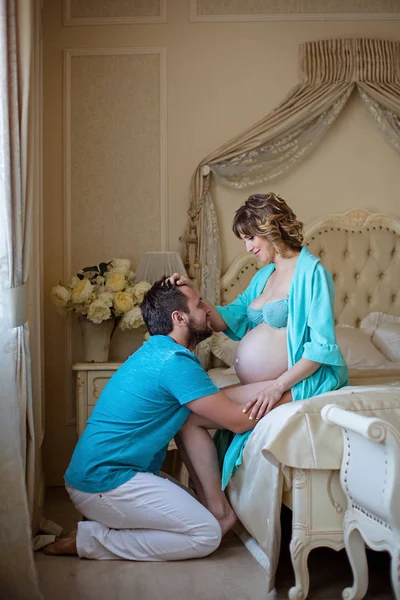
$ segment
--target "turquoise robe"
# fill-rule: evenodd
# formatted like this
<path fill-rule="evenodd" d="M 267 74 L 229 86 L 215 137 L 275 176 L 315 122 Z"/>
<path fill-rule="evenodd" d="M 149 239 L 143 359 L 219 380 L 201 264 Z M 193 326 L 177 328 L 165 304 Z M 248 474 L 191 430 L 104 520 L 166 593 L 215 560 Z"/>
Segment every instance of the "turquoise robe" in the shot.
<path fill-rule="evenodd" d="M 320 260 L 303 247 L 300 253 L 289 292 L 289 311 L 287 329 L 288 370 L 302 358 L 321 363 L 316 372 L 294 385 L 291 389 L 293 401 L 301 400 L 338 389 L 348 384 L 348 369 L 335 338 L 334 319 L 334 286 L 330 273 L 325 269 Z M 240 340 L 252 327 L 247 316 L 247 308 L 262 292 L 275 267 L 271 263 L 255 274 L 246 290 L 227 306 L 218 306 L 217 310 L 228 326 L 224 333 L 234 340 Z M 235 469 L 241 464 L 243 450 L 251 431 L 235 436 L 225 455 L 223 468 L 222 485 L 224 490 Z"/>

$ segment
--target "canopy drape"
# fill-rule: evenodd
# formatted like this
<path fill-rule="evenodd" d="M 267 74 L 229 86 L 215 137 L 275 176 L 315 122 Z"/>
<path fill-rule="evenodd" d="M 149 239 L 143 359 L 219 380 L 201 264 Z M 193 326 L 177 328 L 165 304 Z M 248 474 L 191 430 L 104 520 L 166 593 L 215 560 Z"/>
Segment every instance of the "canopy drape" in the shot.
<path fill-rule="evenodd" d="M 318 143 L 339 115 L 353 91 L 358 90 L 362 101 L 391 145 L 400 152 L 400 42 L 374 39 L 356 38 L 352 39 L 336 39 L 306 42 L 300 46 L 300 81 L 279 106 L 263 119 L 219 148 L 201 161 L 191 179 L 189 217 L 186 235 L 186 264 L 190 277 L 195 278 L 202 294 L 212 303 L 218 303 L 221 260 L 217 217 L 210 189 L 211 177 L 225 185 L 238 189 L 269 181 L 280 176 L 306 156 Z"/>

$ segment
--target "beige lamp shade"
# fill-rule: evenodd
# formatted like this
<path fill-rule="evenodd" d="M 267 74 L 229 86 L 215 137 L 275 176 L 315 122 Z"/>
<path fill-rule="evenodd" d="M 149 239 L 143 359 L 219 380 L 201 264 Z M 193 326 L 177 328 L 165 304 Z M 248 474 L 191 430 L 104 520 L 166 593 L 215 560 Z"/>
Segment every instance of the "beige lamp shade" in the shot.
<path fill-rule="evenodd" d="M 135 282 L 146 281 L 152 284 L 160 279 L 164 276 L 168 276 L 177 273 L 186 275 L 186 271 L 181 257 L 178 252 L 161 251 L 145 252 L 141 257 L 136 271 Z"/>

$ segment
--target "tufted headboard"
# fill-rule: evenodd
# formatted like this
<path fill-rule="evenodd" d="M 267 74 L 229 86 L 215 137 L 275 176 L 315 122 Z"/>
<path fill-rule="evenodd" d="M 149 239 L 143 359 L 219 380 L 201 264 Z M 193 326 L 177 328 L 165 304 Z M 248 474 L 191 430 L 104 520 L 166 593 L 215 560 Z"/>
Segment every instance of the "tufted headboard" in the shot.
<path fill-rule="evenodd" d="M 335 319 L 337 324 L 359 325 L 361 320 L 370 312 L 379 311 L 400 316 L 400 218 L 385 214 L 373 213 L 359 209 L 355 209 L 342 214 L 332 214 L 313 222 L 305 228 L 305 244 L 313 254 L 320 257 L 323 263 L 332 275 L 335 285 Z M 253 276 L 263 265 L 250 254 L 244 252 L 237 256 L 221 280 L 221 304 L 228 304 L 247 286 Z"/>

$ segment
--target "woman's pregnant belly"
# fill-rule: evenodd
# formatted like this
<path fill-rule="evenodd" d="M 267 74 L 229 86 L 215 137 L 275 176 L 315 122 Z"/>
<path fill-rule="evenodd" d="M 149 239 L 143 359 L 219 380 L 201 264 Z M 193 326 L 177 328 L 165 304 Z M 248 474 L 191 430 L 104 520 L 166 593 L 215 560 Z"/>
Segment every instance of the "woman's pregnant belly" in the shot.
<path fill-rule="evenodd" d="M 238 377 L 243 384 L 267 380 L 275 379 L 288 369 L 287 340 L 287 333 L 286 329 L 273 329 L 267 323 L 262 323 L 255 328 L 247 333 L 240 343 L 237 349 L 234 366 Z"/>

